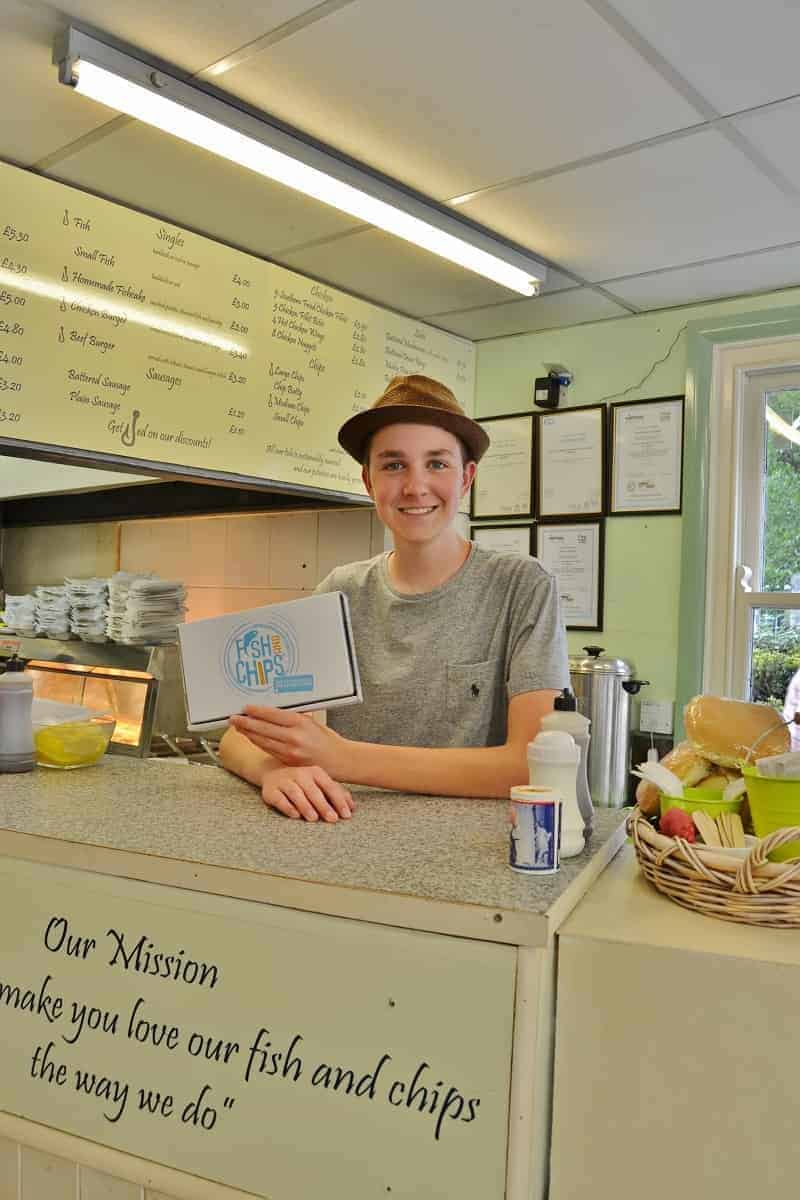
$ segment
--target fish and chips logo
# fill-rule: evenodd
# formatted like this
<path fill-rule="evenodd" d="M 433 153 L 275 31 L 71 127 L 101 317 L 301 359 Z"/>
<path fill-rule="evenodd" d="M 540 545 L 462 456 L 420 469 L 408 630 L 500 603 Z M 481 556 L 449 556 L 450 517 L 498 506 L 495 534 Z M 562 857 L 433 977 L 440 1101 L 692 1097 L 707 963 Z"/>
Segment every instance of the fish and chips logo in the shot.
<path fill-rule="evenodd" d="M 251 696 L 267 695 L 282 691 L 281 680 L 294 674 L 298 658 L 297 643 L 293 630 L 286 624 L 273 621 L 267 623 L 246 623 L 234 631 L 228 639 L 223 650 L 223 667 L 225 675 L 229 682 L 240 691 Z"/>

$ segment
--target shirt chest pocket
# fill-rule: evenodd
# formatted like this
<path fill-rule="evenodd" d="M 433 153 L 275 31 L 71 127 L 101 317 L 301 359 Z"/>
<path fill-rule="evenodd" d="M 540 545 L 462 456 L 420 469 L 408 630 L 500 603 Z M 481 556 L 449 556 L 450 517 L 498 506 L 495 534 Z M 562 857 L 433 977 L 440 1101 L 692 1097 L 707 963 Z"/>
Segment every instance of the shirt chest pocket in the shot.
<path fill-rule="evenodd" d="M 489 711 L 493 707 L 498 686 L 502 684 L 500 677 L 501 663 L 497 660 L 488 660 L 480 663 L 447 665 L 447 706 L 449 712 L 460 712 L 471 709 Z"/>

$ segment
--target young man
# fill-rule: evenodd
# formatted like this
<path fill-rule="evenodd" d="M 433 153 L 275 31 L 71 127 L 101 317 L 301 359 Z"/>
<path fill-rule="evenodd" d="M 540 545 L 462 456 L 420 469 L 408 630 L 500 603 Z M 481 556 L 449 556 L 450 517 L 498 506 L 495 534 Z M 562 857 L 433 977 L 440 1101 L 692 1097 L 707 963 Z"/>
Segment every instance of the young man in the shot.
<path fill-rule="evenodd" d="M 535 560 L 487 551 L 464 539 L 455 528 L 459 505 L 474 480 L 476 465 L 490 443 L 482 427 L 466 416 L 447 387 L 423 375 L 395 377 L 372 408 L 348 420 L 339 432 L 339 443 L 362 464 L 363 482 L 393 540 L 394 550 L 371 560 L 335 569 L 316 590 L 342 590 L 349 598 L 364 704 L 330 711 L 326 727 L 307 714 L 252 706 L 233 719 L 219 750 L 223 765 L 260 787 L 264 802 L 289 817 L 331 821 L 351 816 L 353 801 L 342 781 L 408 792 L 453 796 L 505 797 L 513 785 L 527 781 L 526 748 L 559 691 L 570 683 L 555 581 Z"/>

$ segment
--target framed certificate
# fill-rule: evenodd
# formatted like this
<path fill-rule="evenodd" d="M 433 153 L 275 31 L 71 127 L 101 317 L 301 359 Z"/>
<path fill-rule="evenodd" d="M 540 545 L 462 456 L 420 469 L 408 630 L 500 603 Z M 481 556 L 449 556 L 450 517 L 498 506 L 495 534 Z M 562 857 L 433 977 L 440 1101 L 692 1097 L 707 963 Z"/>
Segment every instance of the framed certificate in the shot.
<path fill-rule="evenodd" d="M 684 396 L 672 396 L 653 400 L 615 403 L 611 407 L 611 466 L 609 492 L 609 512 L 614 515 L 681 513 L 682 502 L 682 465 Z"/>
<path fill-rule="evenodd" d="M 485 419 L 479 422 L 492 440 L 478 468 L 471 492 L 471 519 L 520 517 L 533 516 L 533 413 L 525 414 L 512 414 Z"/>
<path fill-rule="evenodd" d="M 604 524 L 602 520 L 567 523 L 551 523 L 538 526 L 536 540 L 537 556 L 542 565 L 556 577 L 562 615 L 567 629 L 600 631 L 603 625 L 604 551 Z"/>
<path fill-rule="evenodd" d="M 536 514 L 539 519 L 563 519 L 602 516 L 604 511 L 606 460 L 606 405 L 594 405 L 538 414 L 536 418 L 536 464 L 537 496 Z"/>
<path fill-rule="evenodd" d="M 481 546 L 494 551 L 517 554 L 524 557 L 534 555 L 535 536 L 534 525 L 529 524 L 480 526 L 471 526 L 470 538 Z"/>

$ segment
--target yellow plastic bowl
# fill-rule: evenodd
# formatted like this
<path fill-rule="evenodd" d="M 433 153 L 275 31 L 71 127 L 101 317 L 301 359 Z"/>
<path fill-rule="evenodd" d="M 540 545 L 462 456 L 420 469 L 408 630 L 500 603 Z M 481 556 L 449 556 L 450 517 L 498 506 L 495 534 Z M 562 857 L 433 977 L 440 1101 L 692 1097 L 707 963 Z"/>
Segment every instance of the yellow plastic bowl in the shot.
<path fill-rule="evenodd" d="M 85 720 L 45 726 L 35 731 L 34 739 L 38 764 L 45 767 L 61 769 L 72 769 L 96 763 L 105 753 L 115 727 L 114 717 L 99 716 Z"/>
<path fill-rule="evenodd" d="M 705 813 L 714 818 L 725 812 L 739 812 L 743 804 L 743 795 L 729 801 L 723 800 L 720 792 L 709 789 L 688 787 L 684 789 L 684 798 L 678 798 L 660 794 L 660 812 L 662 816 L 671 808 L 679 808 L 690 814 L 697 811 Z"/>
<path fill-rule="evenodd" d="M 747 784 L 747 793 L 755 833 L 761 838 L 779 829 L 791 826 L 800 826 L 800 780 L 772 779 L 761 777 L 754 767 L 744 767 L 743 771 Z M 769 858 L 773 861 L 783 861 L 800 856 L 800 839 L 771 852 Z"/>

